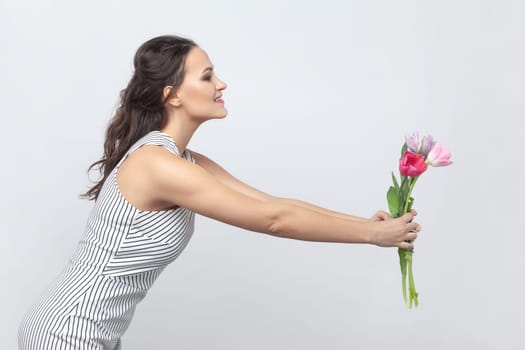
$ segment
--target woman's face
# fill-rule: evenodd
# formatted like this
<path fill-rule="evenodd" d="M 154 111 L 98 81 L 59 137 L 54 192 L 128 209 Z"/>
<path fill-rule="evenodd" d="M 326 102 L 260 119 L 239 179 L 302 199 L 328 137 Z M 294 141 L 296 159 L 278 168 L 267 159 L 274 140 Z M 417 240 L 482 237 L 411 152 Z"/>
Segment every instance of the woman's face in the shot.
<path fill-rule="evenodd" d="M 227 110 L 222 99 L 222 91 L 228 86 L 214 74 L 212 63 L 205 51 L 198 47 L 193 47 L 186 56 L 185 65 L 185 73 L 184 80 L 178 88 L 176 93 L 178 104 L 177 109 L 191 118 L 202 122 L 209 119 L 213 119 L 224 118 L 227 114 Z"/>

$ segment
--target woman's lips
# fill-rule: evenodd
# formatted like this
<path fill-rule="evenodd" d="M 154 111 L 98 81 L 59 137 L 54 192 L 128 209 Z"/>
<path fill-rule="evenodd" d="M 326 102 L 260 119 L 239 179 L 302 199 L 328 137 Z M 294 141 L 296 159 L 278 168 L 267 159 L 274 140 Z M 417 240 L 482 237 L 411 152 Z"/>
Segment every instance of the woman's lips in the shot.
<path fill-rule="evenodd" d="M 218 99 L 214 101 L 218 103 L 224 104 L 224 101 L 222 99 Z"/>

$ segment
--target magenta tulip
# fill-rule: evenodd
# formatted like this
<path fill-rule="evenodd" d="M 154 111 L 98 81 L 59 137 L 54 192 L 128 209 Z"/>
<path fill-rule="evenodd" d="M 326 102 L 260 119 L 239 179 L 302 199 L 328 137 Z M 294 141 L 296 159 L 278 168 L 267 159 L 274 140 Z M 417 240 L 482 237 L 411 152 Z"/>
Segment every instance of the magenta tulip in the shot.
<path fill-rule="evenodd" d="M 436 167 L 447 166 L 453 163 L 450 159 L 451 155 L 449 151 L 438 143 L 435 143 L 428 155 L 426 161 L 427 164 Z"/>
<path fill-rule="evenodd" d="M 405 151 L 404 155 L 400 161 L 399 166 L 400 173 L 402 176 L 417 177 L 426 171 L 428 166 L 425 162 L 425 158 L 423 155 L 409 151 Z"/>

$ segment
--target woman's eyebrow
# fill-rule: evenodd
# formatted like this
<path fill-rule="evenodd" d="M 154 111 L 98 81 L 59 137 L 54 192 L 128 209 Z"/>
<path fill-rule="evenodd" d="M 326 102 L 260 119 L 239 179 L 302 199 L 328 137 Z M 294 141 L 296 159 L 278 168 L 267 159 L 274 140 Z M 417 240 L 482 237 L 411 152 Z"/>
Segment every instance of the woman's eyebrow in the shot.
<path fill-rule="evenodd" d="M 206 67 L 202 72 L 203 73 L 209 70 L 212 71 L 213 71 L 213 67 L 211 65 L 210 67 Z"/>

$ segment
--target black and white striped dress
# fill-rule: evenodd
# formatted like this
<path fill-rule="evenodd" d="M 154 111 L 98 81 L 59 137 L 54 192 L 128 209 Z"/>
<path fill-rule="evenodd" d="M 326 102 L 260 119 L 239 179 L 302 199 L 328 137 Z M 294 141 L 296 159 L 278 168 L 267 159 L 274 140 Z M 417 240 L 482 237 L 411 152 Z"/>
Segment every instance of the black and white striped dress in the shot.
<path fill-rule="evenodd" d="M 146 144 L 158 145 L 166 148 L 177 156 L 181 156 L 174 141 L 168 135 L 158 131 L 152 131 L 136 142 L 120 161 L 107 178 L 91 213 L 83 236 L 65 268 L 56 280 L 26 314 L 19 327 L 18 336 L 19 349 L 30 350 L 65 349 L 120 349 L 122 336 L 130 324 L 136 306 L 145 296 L 153 283 L 166 266 L 177 258 L 192 237 L 194 226 L 194 212 L 181 207 L 162 211 L 145 211 L 137 209 L 127 201 L 119 191 L 116 180 L 117 168 L 131 152 Z M 181 157 L 195 164 L 189 152 L 185 151 Z"/>

